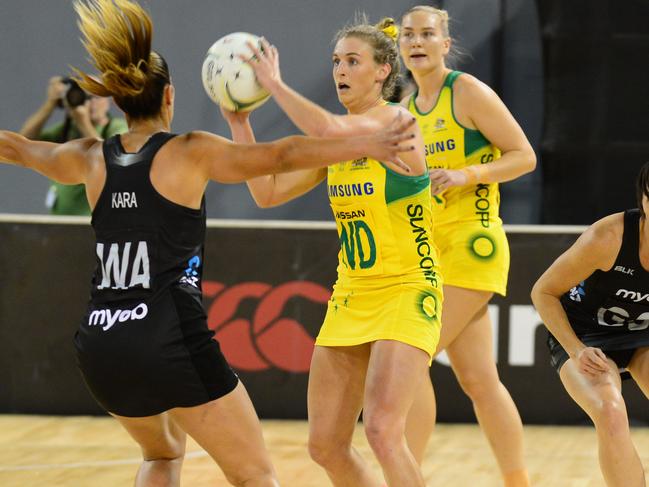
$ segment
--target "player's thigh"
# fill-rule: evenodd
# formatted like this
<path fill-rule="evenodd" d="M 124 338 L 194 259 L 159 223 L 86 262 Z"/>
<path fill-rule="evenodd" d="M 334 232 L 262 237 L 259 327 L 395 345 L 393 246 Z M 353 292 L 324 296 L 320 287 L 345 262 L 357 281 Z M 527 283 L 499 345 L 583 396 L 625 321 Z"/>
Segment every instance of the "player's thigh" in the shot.
<path fill-rule="evenodd" d="M 492 292 L 457 287 L 448 285 L 444 285 L 444 299 L 442 309 L 442 325 L 440 339 L 437 350 L 439 352 L 447 348 L 450 344 L 454 342 L 472 320 L 487 304 L 493 295 Z"/>
<path fill-rule="evenodd" d="M 373 344 L 367 375 L 365 390 L 364 413 L 364 420 L 375 418 L 380 421 L 389 417 L 392 422 L 399 423 L 397 426 L 405 428 L 406 417 L 413 403 L 417 391 L 428 378 L 430 355 L 423 350 L 408 344 L 393 340 L 380 340 Z"/>
<path fill-rule="evenodd" d="M 309 377 L 308 396 L 309 433 L 312 440 L 317 441 L 324 441 L 328 439 L 339 442 L 350 441 L 362 407 L 366 375 L 370 353 L 370 344 L 364 344 L 357 346 L 335 347 L 316 346 L 313 354 Z"/>
<path fill-rule="evenodd" d="M 236 472 L 246 465 L 256 465 L 261 469 L 272 470 L 270 459 L 266 450 L 260 424 L 252 403 L 243 384 L 240 381 L 233 391 L 219 398 L 202 405 L 188 408 L 175 408 L 169 412 L 172 417 L 219 465 L 227 473 Z"/>
<path fill-rule="evenodd" d="M 456 338 L 446 349 L 450 362 L 455 374 L 463 385 L 491 386 L 498 380 L 498 376 L 493 349 L 493 336 L 492 325 L 489 317 L 487 305 L 485 303 L 477 313 L 462 330 Z"/>
<path fill-rule="evenodd" d="M 627 368 L 636 382 L 643 392 L 649 399 L 649 347 L 643 347 L 636 350 Z"/>

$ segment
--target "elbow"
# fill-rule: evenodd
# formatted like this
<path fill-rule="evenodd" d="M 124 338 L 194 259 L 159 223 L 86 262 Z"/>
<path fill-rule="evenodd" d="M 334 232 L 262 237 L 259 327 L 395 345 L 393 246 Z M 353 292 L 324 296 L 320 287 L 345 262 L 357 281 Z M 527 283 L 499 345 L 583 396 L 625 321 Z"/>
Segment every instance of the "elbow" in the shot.
<path fill-rule="evenodd" d="M 275 189 L 276 181 L 274 176 L 265 176 L 263 177 L 254 179 L 246 182 L 249 192 L 257 207 L 263 209 L 270 208 L 277 205 L 275 195 L 276 191 Z"/>
<path fill-rule="evenodd" d="M 19 152 L 12 143 L 12 139 L 15 139 L 10 132 L 4 131 L 0 131 L 0 161 L 2 161 L 14 165 L 24 167 L 28 167 L 26 163 L 21 156 Z"/>
<path fill-rule="evenodd" d="M 271 207 L 275 206 L 269 197 L 263 198 L 264 199 L 257 197 L 253 196 L 253 198 L 258 208 L 265 209 L 271 208 Z"/>
<path fill-rule="evenodd" d="M 253 195 L 253 198 L 258 208 L 265 209 L 271 208 L 279 206 L 283 203 L 289 200 L 277 200 L 274 194 L 269 194 L 262 197 Z"/>
<path fill-rule="evenodd" d="M 540 303 L 541 303 L 543 296 L 549 296 L 549 294 L 542 284 L 541 279 L 540 279 L 535 282 L 530 292 L 530 297 L 534 307 L 538 309 Z"/>
<path fill-rule="evenodd" d="M 276 207 L 281 206 L 281 203 L 277 202 L 266 202 L 263 206 L 259 206 L 259 208 L 264 209 L 268 209 Z"/>
<path fill-rule="evenodd" d="M 536 168 L 537 164 L 537 158 L 536 154 L 530 146 L 529 149 L 525 152 L 524 163 L 525 173 L 529 173 L 533 172 Z"/>
<path fill-rule="evenodd" d="M 533 286 L 530 292 L 530 297 L 532 302 L 536 307 L 536 303 L 539 291 L 538 288 L 538 280 Z"/>
<path fill-rule="evenodd" d="M 526 147 L 522 147 L 502 153 L 501 157 L 508 155 L 512 158 L 510 160 L 512 163 L 512 180 L 532 172 L 536 169 L 537 161 L 536 153 L 534 151 L 531 146 L 527 145 Z"/>

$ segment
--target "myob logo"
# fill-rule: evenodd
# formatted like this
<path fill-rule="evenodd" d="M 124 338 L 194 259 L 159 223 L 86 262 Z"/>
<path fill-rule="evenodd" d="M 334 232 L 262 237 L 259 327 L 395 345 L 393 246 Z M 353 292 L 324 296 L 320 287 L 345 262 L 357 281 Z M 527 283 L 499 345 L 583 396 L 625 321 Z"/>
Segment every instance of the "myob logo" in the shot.
<path fill-rule="evenodd" d="M 113 327 L 117 322 L 122 323 L 131 320 L 140 320 L 146 317 L 148 313 L 148 308 L 146 304 L 142 303 L 129 310 L 123 310 L 117 309 L 113 310 L 109 309 L 92 310 L 88 320 L 88 326 L 101 326 L 104 331 L 106 331 Z"/>
<path fill-rule="evenodd" d="M 625 299 L 631 300 L 637 303 L 643 301 L 649 301 L 649 293 L 644 294 L 640 292 L 631 291 L 623 289 L 619 289 L 616 293 L 616 295 Z"/>

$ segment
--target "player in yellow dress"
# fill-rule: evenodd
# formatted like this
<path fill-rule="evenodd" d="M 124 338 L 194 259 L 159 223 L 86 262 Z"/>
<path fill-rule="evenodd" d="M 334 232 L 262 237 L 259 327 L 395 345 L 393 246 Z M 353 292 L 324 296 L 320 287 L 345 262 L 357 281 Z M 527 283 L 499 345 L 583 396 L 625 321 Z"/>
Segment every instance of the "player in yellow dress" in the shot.
<path fill-rule="evenodd" d="M 528 486 L 529 482 L 523 456 L 522 423 L 516 407 L 499 378 L 493 355 L 491 326 L 487 306 L 494 292 L 505 296 L 509 263 L 509 248 L 498 212 L 499 206 L 498 183 L 514 179 L 534 169 L 536 162 L 535 155 L 523 131 L 497 95 L 487 86 L 472 76 L 446 68 L 445 59 L 451 46 L 447 12 L 428 6 L 415 6 L 403 16 L 399 42 L 402 59 L 413 75 L 418 90 L 402 102 L 417 118 L 423 134 L 432 187 L 434 239 L 440 250 L 440 267 L 444 280 L 444 302 L 443 325 L 438 351 L 445 350 L 460 384 L 472 401 L 479 422 L 488 439 L 496 457 L 507 487 Z M 418 395 L 409 419 L 408 438 L 413 452 L 420 461 L 435 420 L 434 397 L 429 384 Z"/>
<path fill-rule="evenodd" d="M 299 196 L 327 178 L 327 190 L 337 225 L 341 248 L 339 255 L 338 276 L 323 325 L 317 339 L 309 377 L 308 404 L 310 429 L 309 448 L 312 458 L 326 470 L 334 485 L 376 487 L 381 484 L 351 445 L 352 435 L 362 408 L 366 435 L 390 486 L 421 487 L 425 485 L 421 471 L 405 440 L 406 417 L 416 393 L 427 377 L 440 332 L 441 282 L 437 267 L 437 250 L 432 240 L 430 185 L 421 135 L 416 127 L 414 151 L 402 155 L 403 161 L 411 167 L 411 173 L 370 158 L 340 162 L 324 170 L 306 171 L 249 181 L 249 189 L 261 207 L 277 205 Z M 367 133 L 381 128 L 398 113 L 411 117 L 405 108 L 383 101 L 391 94 L 399 67 L 395 24 L 391 19 L 378 27 L 365 23 L 345 28 L 337 35 L 333 58 L 333 74 L 340 102 L 348 109 L 348 115 L 334 115 L 309 101 L 284 84 L 280 75 L 277 50 L 265 42 L 263 51 L 254 49 L 256 56 L 250 61 L 260 82 L 297 126 L 308 135 L 319 134 L 333 136 Z M 254 138 L 245 115 L 227 114 L 235 141 L 253 142 Z"/>

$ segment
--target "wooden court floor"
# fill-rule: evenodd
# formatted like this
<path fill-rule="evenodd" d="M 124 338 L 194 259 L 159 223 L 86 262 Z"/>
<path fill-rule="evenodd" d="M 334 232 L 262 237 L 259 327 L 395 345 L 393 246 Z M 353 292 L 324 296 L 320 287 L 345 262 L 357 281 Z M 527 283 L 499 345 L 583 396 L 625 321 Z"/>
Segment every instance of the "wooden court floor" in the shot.
<path fill-rule="evenodd" d="M 139 449 L 113 419 L 101 417 L 0 416 L 0 487 L 58 486 L 73 487 L 115 487 L 131 485 L 139 462 Z M 597 465 L 596 438 L 592 427 L 566 427 L 526 426 L 525 435 L 527 449 L 526 454 L 533 485 L 537 487 L 605 487 Z M 485 440 L 476 425 L 443 425 L 437 427 L 424 466 L 424 471 L 429 487 L 500 487 L 497 470 Z M 283 487 L 329 487 L 325 474 L 308 458 L 305 444 L 307 431 L 306 423 L 301 421 L 263 421 L 266 439 Z M 195 443 L 189 441 L 183 471 L 182 487 L 228 486 L 218 468 Z M 649 465 L 649 428 L 633 429 L 634 440 L 645 465 Z M 355 443 L 368 460 L 373 458 L 364 438 L 362 428 L 357 428 Z M 372 461 L 374 468 L 379 472 L 378 466 Z"/>

